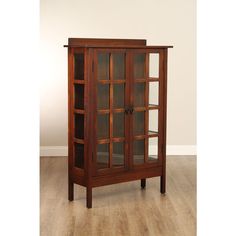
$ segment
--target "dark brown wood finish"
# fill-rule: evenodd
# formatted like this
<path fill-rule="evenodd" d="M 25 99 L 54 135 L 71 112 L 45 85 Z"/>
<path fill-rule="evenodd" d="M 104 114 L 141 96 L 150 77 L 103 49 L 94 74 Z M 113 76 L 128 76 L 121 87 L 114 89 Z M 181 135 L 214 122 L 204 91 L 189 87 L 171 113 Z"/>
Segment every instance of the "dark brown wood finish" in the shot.
<path fill-rule="evenodd" d="M 68 48 L 68 198 L 71 202 L 74 197 L 74 183 L 86 187 L 87 205 L 88 209 L 92 207 L 92 188 L 105 185 L 118 183 L 140 179 L 142 189 L 146 187 L 146 178 L 160 176 L 161 186 L 161 193 L 165 193 L 166 189 L 166 117 L 167 95 L 167 49 L 173 46 L 146 46 L 146 40 L 114 39 L 100 39 L 70 38 Z M 98 52 L 104 52 L 109 54 L 109 80 L 98 80 Z M 97 92 L 98 84 L 107 86 L 109 84 L 109 107 L 104 109 L 98 109 L 97 104 Z M 134 79 L 134 55 L 137 53 L 145 53 L 145 74 L 144 78 Z M 109 136 L 106 138 L 98 139 L 97 114 L 107 114 L 109 117 L 108 123 L 109 127 Z M 134 140 L 144 140 L 145 146 L 144 164 L 134 164 L 133 159 L 134 148 L 133 144 Z M 133 135 L 133 112 L 139 112 L 141 111 L 145 112 L 144 130 L 144 134 Z M 124 79 L 118 77 L 114 78 L 114 73 L 115 67 L 114 60 L 114 53 L 124 53 L 125 56 Z M 138 107 L 134 107 L 134 87 L 135 83 L 144 83 L 145 87 L 144 106 Z M 149 53 L 159 53 L 159 78 L 154 78 L 149 76 Z M 149 161 L 148 156 L 148 141 L 150 137 L 158 137 L 158 161 Z M 113 107 L 115 97 L 114 88 L 116 84 L 124 85 L 125 90 L 124 103 L 124 107 L 118 108 Z M 113 126 L 115 114 L 124 114 L 124 137 L 114 136 L 114 131 Z M 100 163 L 98 167 L 97 145 L 107 144 L 109 148 L 108 167 Z M 159 104 L 149 104 L 149 83 L 153 81 L 159 83 Z M 158 110 L 158 132 L 149 132 L 149 110 Z M 113 158 L 119 158 L 119 154 L 112 154 L 117 152 L 114 145 L 123 142 L 124 158 L 124 164 L 113 166 Z M 75 54 L 83 53 L 83 59 L 79 58 L 79 62 L 83 67 L 83 71 L 75 71 Z M 78 115 L 83 118 L 83 126 L 78 126 L 75 119 Z M 82 146 L 83 152 L 76 153 L 75 144 Z M 82 167 L 76 165 L 78 157 L 81 162 Z M 75 136 L 78 132 L 83 132 L 83 135 Z M 83 79 L 75 77 L 80 75 L 83 75 Z M 76 94 L 82 90 L 83 94 Z"/>

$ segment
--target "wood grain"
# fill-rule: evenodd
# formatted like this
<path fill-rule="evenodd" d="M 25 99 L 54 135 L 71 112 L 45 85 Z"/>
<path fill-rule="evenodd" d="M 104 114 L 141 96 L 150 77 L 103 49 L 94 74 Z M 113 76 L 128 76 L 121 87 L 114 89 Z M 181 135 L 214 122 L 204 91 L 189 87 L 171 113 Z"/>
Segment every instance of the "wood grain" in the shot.
<path fill-rule="evenodd" d="M 93 189 L 93 208 L 88 210 L 85 206 L 86 198 L 86 188 L 78 185 L 74 185 L 74 201 L 70 203 L 67 199 L 67 157 L 41 157 L 40 180 L 41 199 L 40 204 L 41 236 L 90 235 L 132 235 L 137 236 L 141 235 L 188 236 L 196 235 L 196 158 L 189 156 L 167 156 L 167 180 L 168 190 L 165 195 L 160 194 L 158 177 L 156 178 L 147 179 L 146 188 L 142 190 L 140 188 L 140 181 L 135 181 L 131 182 L 100 187 Z"/>

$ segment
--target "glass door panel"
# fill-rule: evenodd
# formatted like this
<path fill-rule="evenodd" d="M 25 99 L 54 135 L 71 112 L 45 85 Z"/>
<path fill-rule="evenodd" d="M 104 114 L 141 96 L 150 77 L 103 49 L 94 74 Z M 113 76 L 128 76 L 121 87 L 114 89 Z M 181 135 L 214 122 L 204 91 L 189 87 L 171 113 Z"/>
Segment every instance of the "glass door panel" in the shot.
<path fill-rule="evenodd" d="M 110 87 L 109 84 L 98 84 L 97 87 L 97 107 L 99 110 L 102 109 L 109 109 L 109 91 Z"/>
<path fill-rule="evenodd" d="M 121 51 L 98 50 L 95 54 L 97 63 L 95 63 L 95 78 L 97 103 L 96 104 L 96 110 L 97 134 L 95 138 L 97 145 L 96 167 L 101 171 L 115 171 L 118 169 L 124 170 L 125 162 L 125 145 L 127 142 L 125 135 L 125 105 L 126 73 L 125 69 L 126 61 L 126 54 Z"/>
<path fill-rule="evenodd" d="M 114 84 L 113 87 L 113 108 L 124 108 L 125 98 L 125 84 Z"/>
<path fill-rule="evenodd" d="M 143 164 L 145 159 L 145 140 L 143 139 L 141 140 L 134 140 L 133 143 L 133 161 L 134 165 L 141 164 Z"/>
<path fill-rule="evenodd" d="M 133 56 L 133 64 L 134 72 L 133 70 L 134 79 L 138 79 L 145 78 L 145 65 L 146 57 L 146 53 L 135 53 Z"/>
<path fill-rule="evenodd" d="M 100 169 L 108 168 L 109 166 L 109 144 L 98 144 L 97 147 L 97 168 Z"/>
<path fill-rule="evenodd" d="M 120 112 L 118 113 L 114 113 L 113 116 L 113 137 L 124 137 L 125 135 L 124 129 L 125 117 L 124 112 Z"/>
<path fill-rule="evenodd" d="M 112 163 L 112 166 L 116 167 L 120 167 L 124 166 L 124 159 L 125 155 L 124 150 L 124 142 L 114 142 L 113 145 Z"/>
<path fill-rule="evenodd" d="M 84 53 L 80 52 L 82 53 L 75 53 L 74 56 L 74 79 L 77 80 L 84 80 Z"/>
<path fill-rule="evenodd" d="M 97 139 L 105 139 L 109 138 L 109 114 L 98 114 L 97 117 Z"/>
<path fill-rule="evenodd" d="M 135 111 L 133 114 L 133 134 L 134 136 L 143 135 L 145 134 L 145 113 L 144 111 L 138 112 Z"/>
<path fill-rule="evenodd" d="M 158 157 L 158 137 L 153 137 L 155 138 L 149 138 L 148 141 L 148 161 L 150 162 L 157 161 Z"/>
<path fill-rule="evenodd" d="M 100 80 L 109 80 L 109 53 L 98 53 L 97 58 L 97 79 Z"/>
<path fill-rule="evenodd" d="M 155 106 L 159 105 L 159 83 L 158 81 L 156 82 L 149 82 L 149 106 Z"/>
<path fill-rule="evenodd" d="M 144 107 L 145 105 L 145 92 L 146 84 L 144 83 L 135 83 L 134 86 L 134 107 Z"/>
<path fill-rule="evenodd" d="M 159 53 L 150 53 L 149 56 L 149 77 L 154 78 L 159 78 Z"/>
<path fill-rule="evenodd" d="M 113 67 L 113 76 L 114 80 L 125 80 L 125 54 L 123 53 L 114 53 L 113 55 L 112 53 Z"/>

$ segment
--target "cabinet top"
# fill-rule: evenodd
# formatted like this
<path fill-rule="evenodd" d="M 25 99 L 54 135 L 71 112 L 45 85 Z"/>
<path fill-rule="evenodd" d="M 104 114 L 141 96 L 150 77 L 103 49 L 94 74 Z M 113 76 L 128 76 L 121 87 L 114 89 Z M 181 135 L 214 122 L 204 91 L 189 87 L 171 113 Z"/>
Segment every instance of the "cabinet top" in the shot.
<path fill-rule="evenodd" d="M 109 39 L 91 38 L 68 38 L 68 45 L 64 45 L 64 47 L 75 47 L 94 48 L 132 48 L 143 49 L 150 48 L 148 49 L 169 48 L 173 48 L 173 46 L 147 46 L 146 44 L 146 40 L 144 39 Z"/>

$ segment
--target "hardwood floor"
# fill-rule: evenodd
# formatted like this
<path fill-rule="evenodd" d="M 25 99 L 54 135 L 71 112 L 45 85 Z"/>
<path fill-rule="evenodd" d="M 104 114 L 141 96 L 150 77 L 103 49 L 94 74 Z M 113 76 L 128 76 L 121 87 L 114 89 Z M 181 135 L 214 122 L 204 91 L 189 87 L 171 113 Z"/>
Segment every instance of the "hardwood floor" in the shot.
<path fill-rule="evenodd" d="M 188 236 L 196 235 L 196 157 L 190 156 L 169 156 L 167 159 L 167 191 L 166 195 L 161 195 L 159 185 L 159 177 L 147 179 L 146 189 L 142 190 L 140 186 L 140 181 L 136 181 L 108 186 L 100 187 L 93 189 L 93 209 L 86 209 L 86 195 L 85 188 L 75 184 L 75 197 L 73 203 L 67 200 L 67 157 L 41 157 L 40 162 L 40 176 L 41 200 L 40 204 L 41 236 L 74 235 L 105 235 L 109 236 L 116 235 L 132 235 L 137 236 L 141 235 Z"/>

